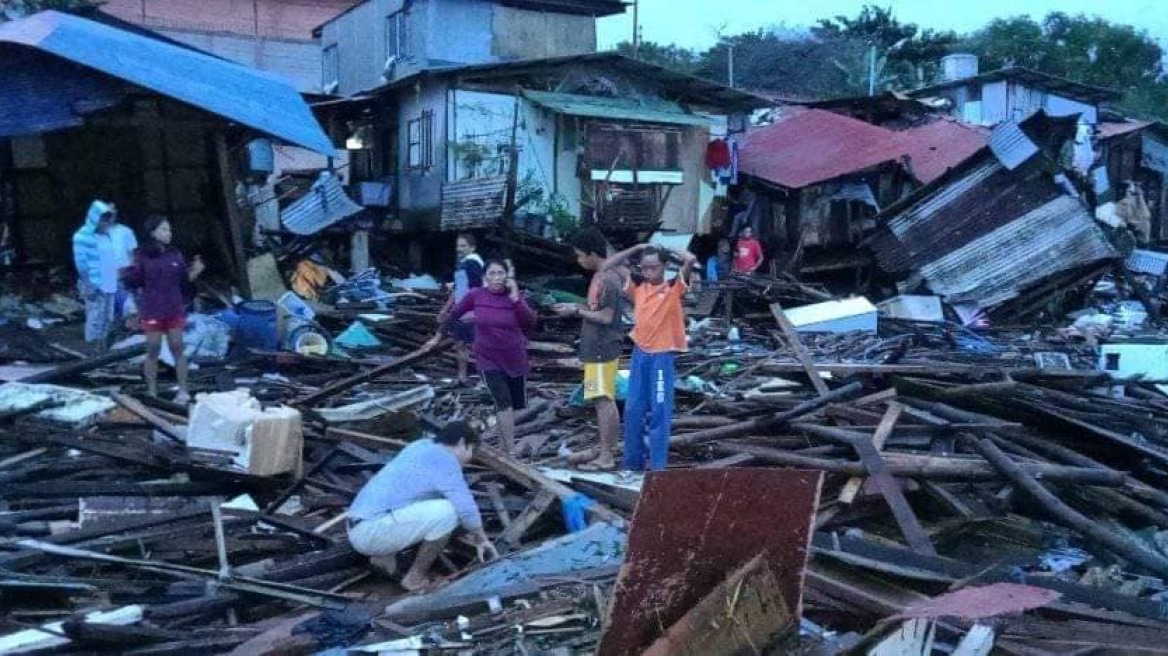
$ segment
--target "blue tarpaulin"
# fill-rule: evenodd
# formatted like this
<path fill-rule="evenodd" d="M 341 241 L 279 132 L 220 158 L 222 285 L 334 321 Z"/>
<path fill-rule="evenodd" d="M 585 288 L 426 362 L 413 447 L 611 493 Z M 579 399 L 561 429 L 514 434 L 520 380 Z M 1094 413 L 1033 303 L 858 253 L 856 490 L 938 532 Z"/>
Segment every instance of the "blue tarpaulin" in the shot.
<path fill-rule="evenodd" d="M 335 148 L 298 92 L 282 78 L 168 42 L 75 16 L 54 11 L 44 11 L 32 16 L 0 25 L 0 45 L 12 44 L 0 50 L 0 67 L 7 68 L 13 66 L 12 46 L 24 47 L 90 69 L 78 72 L 79 79 L 96 72 L 159 94 L 246 126 L 280 140 L 332 156 Z M 45 93 L 59 98 L 58 90 L 45 86 Z M 21 108 L 21 113 L 30 114 L 36 110 Z M 58 66 L 53 73 L 68 72 Z"/>

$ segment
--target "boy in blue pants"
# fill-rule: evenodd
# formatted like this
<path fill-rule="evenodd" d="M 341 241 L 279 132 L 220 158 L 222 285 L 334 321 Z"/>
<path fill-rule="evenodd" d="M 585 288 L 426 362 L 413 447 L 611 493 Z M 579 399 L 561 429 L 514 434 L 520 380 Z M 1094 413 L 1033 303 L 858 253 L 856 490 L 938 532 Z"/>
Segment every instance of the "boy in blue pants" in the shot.
<path fill-rule="evenodd" d="M 689 277 L 697 258 L 689 252 L 671 253 L 682 262 L 680 273 L 674 280 L 665 280 L 665 268 L 671 252 L 649 244 L 641 244 L 617 254 L 605 261 L 602 270 L 610 270 L 621 266 L 634 255 L 640 254 L 640 275 L 631 277 L 624 290 L 634 304 L 633 353 L 624 421 L 624 445 L 623 470 L 635 472 L 645 471 L 645 415 L 650 414 L 648 442 L 648 465 L 651 470 L 664 470 L 667 463 L 674 397 L 674 355 L 687 350 L 684 310 L 682 304 Z"/>

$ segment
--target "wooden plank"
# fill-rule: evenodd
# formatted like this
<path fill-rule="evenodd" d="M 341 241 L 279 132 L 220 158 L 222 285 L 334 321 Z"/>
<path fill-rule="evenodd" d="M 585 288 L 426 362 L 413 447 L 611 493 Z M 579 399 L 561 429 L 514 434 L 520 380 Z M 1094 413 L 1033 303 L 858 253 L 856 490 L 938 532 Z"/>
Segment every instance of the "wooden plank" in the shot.
<path fill-rule="evenodd" d="M 774 644 L 777 638 L 792 631 L 797 624 L 781 593 L 778 579 L 768 566 L 764 554 L 759 554 L 744 566 L 730 575 L 675 623 L 642 654 L 646 656 L 705 656 L 711 654 L 757 653 L 758 646 Z"/>
<path fill-rule="evenodd" d="M 545 513 L 557 497 L 547 489 L 539 491 L 534 499 L 523 512 L 510 523 L 499 536 L 499 540 L 502 544 L 512 547 L 518 546 L 527 530 Z"/>
<path fill-rule="evenodd" d="M 829 393 L 829 389 L 816 368 L 813 359 L 800 339 L 797 330 L 787 317 L 780 303 L 776 302 L 771 304 L 770 308 L 796 356 L 810 380 L 818 395 L 823 396 Z"/>
<path fill-rule="evenodd" d="M 125 394 L 115 393 L 112 398 L 119 405 L 145 421 L 162 434 L 177 442 L 184 442 L 184 435 L 173 425 L 148 408 L 136 399 Z"/>
<path fill-rule="evenodd" d="M 887 410 L 877 427 L 872 439 L 872 443 L 877 452 L 882 451 L 885 443 L 892 432 L 904 408 L 901 404 L 893 402 L 888 405 Z M 854 477 L 848 480 L 837 498 L 841 503 L 851 504 L 862 488 L 865 479 L 858 477 Z"/>
<path fill-rule="evenodd" d="M 857 440 L 852 444 L 874 484 L 888 503 L 895 519 L 910 548 L 919 553 L 936 555 L 936 551 L 929 538 L 911 508 L 899 484 L 890 472 L 883 458 L 871 441 L 865 440 Z"/>
<path fill-rule="evenodd" d="M 1137 564 L 1147 568 L 1160 576 L 1168 576 L 1168 559 L 1140 543 L 1133 541 L 1118 533 L 1098 524 L 1065 504 L 987 439 L 975 440 L 968 440 L 980 454 L 1012 482 L 1028 494 L 1058 523 L 1079 532 L 1086 538 Z"/>
<path fill-rule="evenodd" d="M 244 296 L 250 296 L 250 285 L 247 270 L 247 262 L 243 229 L 243 223 L 238 204 L 235 199 L 235 167 L 230 155 L 225 130 L 217 130 L 214 135 L 219 177 L 228 224 L 228 229 L 236 275 L 236 281 Z"/>

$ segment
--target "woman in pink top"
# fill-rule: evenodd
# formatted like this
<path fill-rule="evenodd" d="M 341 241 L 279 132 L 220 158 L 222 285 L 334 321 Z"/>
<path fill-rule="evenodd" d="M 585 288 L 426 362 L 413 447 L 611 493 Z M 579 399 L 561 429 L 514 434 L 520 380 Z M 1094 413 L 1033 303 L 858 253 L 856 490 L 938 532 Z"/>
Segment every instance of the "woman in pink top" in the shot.
<path fill-rule="evenodd" d="M 447 322 L 456 322 L 465 315 L 473 313 L 474 336 L 473 348 L 476 364 L 494 399 L 501 446 L 510 453 L 514 454 L 515 412 L 526 407 L 525 381 L 530 369 L 527 351 L 527 332 L 535 327 L 537 315 L 526 302 L 517 286 L 511 266 L 497 260 L 487 262 L 484 274 L 484 286 L 470 290 L 450 311 Z"/>

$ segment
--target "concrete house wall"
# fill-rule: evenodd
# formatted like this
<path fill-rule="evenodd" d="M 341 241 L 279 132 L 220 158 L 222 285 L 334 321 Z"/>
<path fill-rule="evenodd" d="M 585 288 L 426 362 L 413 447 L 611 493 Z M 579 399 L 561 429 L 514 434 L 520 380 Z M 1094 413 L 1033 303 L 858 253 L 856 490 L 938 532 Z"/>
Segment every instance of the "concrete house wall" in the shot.
<path fill-rule="evenodd" d="M 360 5 L 324 24 L 320 29 L 322 54 L 335 47 L 338 74 L 336 94 L 347 95 L 368 90 L 427 68 L 449 65 L 489 63 L 508 60 L 538 58 L 594 52 L 597 45 L 594 17 L 531 10 L 502 6 L 488 0 L 367 0 Z M 387 16 L 405 10 L 406 53 L 387 72 L 386 25 Z"/>
<path fill-rule="evenodd" d="M 319 41 L 312 35 L 314 28 L 355 4 L 355 0 L 317 0 L 312 2 L 276 0 L 102 0 L 101 9 L 117 18 L 155 31 L 167 37 L 230 60 L 285 77 L 303 92 L 319 93 L 321 89 L 321 61 Z"/>

